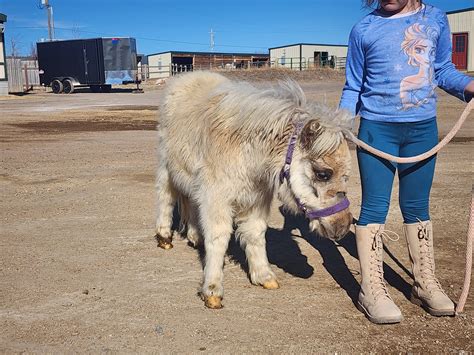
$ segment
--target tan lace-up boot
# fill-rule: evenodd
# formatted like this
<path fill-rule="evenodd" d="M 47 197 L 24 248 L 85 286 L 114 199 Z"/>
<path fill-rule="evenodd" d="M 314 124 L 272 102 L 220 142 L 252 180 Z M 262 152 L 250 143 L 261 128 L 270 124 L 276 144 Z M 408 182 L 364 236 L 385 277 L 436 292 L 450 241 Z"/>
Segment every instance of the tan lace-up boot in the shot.
<path fill-rule="evenodd" d="M 384 233 L 384 225 L 378 224 L 370 224 L 366 226 L 356 226 L 356 241 L 361 271 L 362 281 L 357 305 L 359 310 L 365 314 L 371 322 L 378 324 L 399 323 L 403 318 L 400 310 L 395 304 L 388 293 L 384 280 L 383 273 L 383 245 L 382 236 Z"/>
<path fill-rule="evenodd" d="M 439 282 L 435 276 L 435 269 L 432 225 L 431 221 L 419 221 L 421 222 L 410 224 L 404 224 L 404 229 L 407 240 L 414 279 L 415 280 L 412 288 L 411 301 L 416 304 L 422 307 L 430 314 L 436 316 L 445 316 L 454 315 L 455 311 L 455 307 L 452 301 L 443 290 Z"/>

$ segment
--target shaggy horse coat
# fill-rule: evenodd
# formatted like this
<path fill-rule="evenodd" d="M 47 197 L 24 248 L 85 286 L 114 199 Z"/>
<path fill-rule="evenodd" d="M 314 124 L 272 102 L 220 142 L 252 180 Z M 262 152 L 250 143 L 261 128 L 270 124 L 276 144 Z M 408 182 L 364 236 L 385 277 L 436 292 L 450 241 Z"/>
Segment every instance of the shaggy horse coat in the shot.
<path fill-rule="evenodd" d="M 181 219 L 187 230 L 187 237 L 195 246 L 203 241 L 206 252 L 203 283 L 201 293 L 206 305 L 211 308 L 220 308 L 223 294 L 223 263 L 229 240 L 236 225 L 235 233 L 246 253 L 251 282 L 269 289 L 278 288 L 279 284 L 268 262 L 265 246 L 265 235 L 272 199 L 277 194 L 285 207 L 299 213 L 298 200 L 308 208 L 319 209 L 333 205 L 345 197 L 350 167 L 349 149 L 340 129 L 341 125 L 349 123 L 348 116 L 341 112 L 335 112 L 322 105 L 308 105 L 300 87 L 292 81 L 282 83 L 276 88 L 262 90 L 243 82 L 235 82 L 217 74 L 206 72 L 193 72 L 172 80 L 161 106 L 158 128 L 158 151 L 157 190 L 158 202 L 156 231 L 160 246 L 166 249 L 171 248 L 173 207 L 179 202 Z M 352 221 L 352 217 L 347 209 L 331 216 L 310 220 L 310 229 L 327 238 L 337 239 L 346 234 Z M 289 140 L 297 125 L 303 127 L 297 138 L 288 181 L 280 183 L 279 174 L 284 164 Z"/>

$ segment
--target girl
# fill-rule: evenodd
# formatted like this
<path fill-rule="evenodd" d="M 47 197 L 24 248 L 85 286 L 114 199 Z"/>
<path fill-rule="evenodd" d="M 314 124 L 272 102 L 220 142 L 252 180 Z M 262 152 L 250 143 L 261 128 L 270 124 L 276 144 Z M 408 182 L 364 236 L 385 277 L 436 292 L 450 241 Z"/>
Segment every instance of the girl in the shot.
<path fill-rule="evenodd" d="M 469 101 L 474 91 L 474 81 L 456 70 L 451 61 L 451 35 L 446 15 L 439 9 L 416 0 L 366 0 L 365 5 L 370 6 L 376 2 L 377 9 L 354 26 L 350 35 L 346 71 L 346 80 L 339 107 L 361 116 L 358 137 L 378 149 L 402 157 L 417 155 L 428 150 L 437 144 L 436 103 L 435 87 L 439 87 L 465 101 Z M 383 245 L 384 225 L 388 211 L 394 175 L 398 169 L 399 185 L 399 202 L 404 220 L 404 226 L 414 277 L 411 300 L 435 316 L 454 315 L 454 304 L 445 293 L 434 274 L 432 227 L 429 214 L 429 197 L 435 166 L 435 157 L 413 164 L 395 164 L 359 149 L 357 153 L 362 187 L 362 204 L 360 216 L 356 228 L 356 241 L 360 263 L 362 280 L 357 306 L 373 323 L 396 323 L 402 321 L 402 314 L 389 295 L 383 279 Z"/>

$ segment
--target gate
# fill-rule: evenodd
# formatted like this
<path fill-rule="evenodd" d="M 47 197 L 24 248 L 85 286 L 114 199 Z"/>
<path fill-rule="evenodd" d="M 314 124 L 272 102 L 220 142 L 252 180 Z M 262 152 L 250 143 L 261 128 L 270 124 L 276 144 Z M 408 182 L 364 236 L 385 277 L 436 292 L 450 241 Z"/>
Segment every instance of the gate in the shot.
<path fill-rule="evenodd" d="M 24 60 L 20 58 L 7 58 L 8 92 L 11 93 L 23 93 L 30 90 L 35 86 L 39 86 L 40 84 L 39 79 L 38 64 L 36 60 Z"/>

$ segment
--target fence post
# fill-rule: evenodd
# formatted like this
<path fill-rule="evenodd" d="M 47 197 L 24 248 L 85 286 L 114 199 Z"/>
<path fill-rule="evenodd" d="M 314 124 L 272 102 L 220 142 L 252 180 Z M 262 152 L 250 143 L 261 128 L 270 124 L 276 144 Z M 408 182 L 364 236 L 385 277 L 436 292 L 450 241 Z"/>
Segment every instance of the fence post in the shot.
<path fill-rule="evenodd" d="M 24 65 L 25 84 L 25 91 L 28 91 L 29 89 L 28 71 L 28 67 L 26 63 Z"/>

